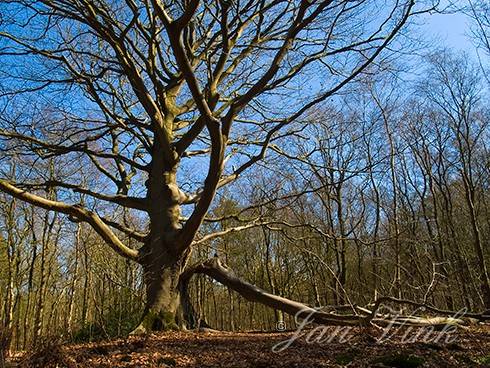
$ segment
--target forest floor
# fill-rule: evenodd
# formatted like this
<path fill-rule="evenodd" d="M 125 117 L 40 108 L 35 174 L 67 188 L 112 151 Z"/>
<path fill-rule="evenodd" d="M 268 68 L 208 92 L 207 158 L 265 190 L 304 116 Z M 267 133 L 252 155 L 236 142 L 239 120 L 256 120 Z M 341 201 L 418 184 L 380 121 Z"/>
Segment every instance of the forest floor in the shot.
<path fill-rule="evenodd" d="M 11 366 L 24 367 L 172 367 L 257 367 L 396 367 L 405 368 L 428 367 L 490 367 L 490 325 L 482 325 L 469 329 L 430 332 L 425 329 L 412 329 L 402 328 L 385 330 L 350 328 L 337 329 L 333 327 L 313 330 L 301 331 L 301 336 L 294 332 L 271 333 L 249 332 L 238 333 L 213 331 L 201 332 L 169 332 L 154 334 L 144 337 L 135 337 L 81 344 L 57 345 L 52 344 L 37 352 L 18 356 Z M 286 347 L 288 340 L 291 346 Z"/>

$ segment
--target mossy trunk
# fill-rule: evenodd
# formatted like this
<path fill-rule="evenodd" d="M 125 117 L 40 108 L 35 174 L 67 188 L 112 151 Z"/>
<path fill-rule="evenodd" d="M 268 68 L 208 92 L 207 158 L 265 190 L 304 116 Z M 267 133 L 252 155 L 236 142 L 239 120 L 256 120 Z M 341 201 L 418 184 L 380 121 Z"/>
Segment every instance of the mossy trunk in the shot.
<path fill-rule="evenodd" d="M 143 263 L 144 279 L 146 290 L 146 305 L 139 325 L 133 330 L 132 334 L 145 334 L 154 331 L 175 330 L 184 328 L 185 324 L 182 317 L 180 292 L 179 283 L 179 279 L 186 259 L 176 259 L 171 257 L 167 254 L 163 254 Z"/>
<path fill-rule="evenodd" d="M 165 160 L 165 153 L 157 138 L 153 148 L 151 167 L 148 179 L 145 184 L 147 188 L 147 201 L 149 206 L 150 232 L 146 243 L 140 251 L 141 255 L 139 262 L 143 268 L 146 293 L 146 306 L 140 323 L 132 333 L 137 334 L 143 334 L 154 331 L 177 329 L 184 325 L 178 315 L 181 310 L 179 280 L 189 254 L 189 243 L 186 247 L 179 235 L 181 229 L 180 222 L 180 191 L 177 184 L 176 177 L 178 162 L 169 162 Z"/>

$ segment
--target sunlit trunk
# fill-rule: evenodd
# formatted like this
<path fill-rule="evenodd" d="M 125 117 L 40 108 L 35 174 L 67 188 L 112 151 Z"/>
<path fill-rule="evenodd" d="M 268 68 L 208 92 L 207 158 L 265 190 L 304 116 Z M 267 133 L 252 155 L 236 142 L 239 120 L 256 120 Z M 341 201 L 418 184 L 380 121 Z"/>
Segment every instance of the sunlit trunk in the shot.
<path fill-rule="evenodd" d="M 146 306 L 140 323 L 133 333 L 146 333 L 152 331 L 175 329 L 179 329 L 182 325 L 182 320 L 178 313 L 180 305 L 180 301 L 179 278 L 182 272 L 184 260 L 182 257 L 177 258 L 163 251 L 161 254 L 148 254 L 143 261 L 144 279 L 146 291 Z"/>

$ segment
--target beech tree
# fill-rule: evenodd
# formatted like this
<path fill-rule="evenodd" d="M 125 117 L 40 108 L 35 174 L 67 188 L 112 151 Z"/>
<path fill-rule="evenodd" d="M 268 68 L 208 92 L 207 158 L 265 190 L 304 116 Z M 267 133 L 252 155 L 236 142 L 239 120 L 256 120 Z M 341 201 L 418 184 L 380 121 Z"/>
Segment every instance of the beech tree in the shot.
<path fill-rule="evenodd" d="M 256 217 L 233 228 L 203 235 L 200 229 L 204 221 L 218 222 L 224 219 L 207 215 L 217 191 L 232 184 L 265 157 L 271 145 L 280 146 L 283 139 L 306 124 L 309 110 L 331 97 L 361 74 L 380 57 L 400 46 L 395 38 L 414 15 L 425 10 L 413 0 L 390 1 L 370 0 L 183 0 L 10 0 L 1 2 L 0 49 L 1 96 L 0 135 L 2 152 L 0 190 L 35 206 L 67 215 L 75 221 L 88 223 L 117 254 L 142 265 L 146 290 L 146 308 L 136 332 L 170 328 L 181 322 L 181 287 L 195 271 L 205 273 L 250 299 L 292 314 L 304 308 L 302 304 L 268 294 L 239 279 L 216 259 L 193 266 L 187 265 L 192 249 L 209 240 L 231 232 L 264 224 L 264 219 Z M 6 174 L 14 159 L 19 167 L 30 168 L 14 181 Z M 140 243 L 141 247 L 131 247 L 122 240 L 122 234 Z M 45 160 L 54 162 L 55 169 L 46 174 Z M 86 172 L 96 172 L 88 182 L 81 179 Z M 41 195 L 56 190 L 56 199 Z"/>

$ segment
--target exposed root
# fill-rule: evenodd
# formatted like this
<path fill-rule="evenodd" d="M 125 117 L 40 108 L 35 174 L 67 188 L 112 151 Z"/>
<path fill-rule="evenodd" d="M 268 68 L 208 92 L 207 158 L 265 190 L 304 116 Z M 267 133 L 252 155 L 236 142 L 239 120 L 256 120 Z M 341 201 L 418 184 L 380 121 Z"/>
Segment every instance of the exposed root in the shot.
<path fill-rule="evenodd" d="M 144 314 L 140 323 L 134 330 L 130 332 L 130 335 L 145 335 L 155 331 L 181 330 L 175 319 L 175 314 L 163 311 L 156 312 L 151 310 L 147 310 Z"/>

